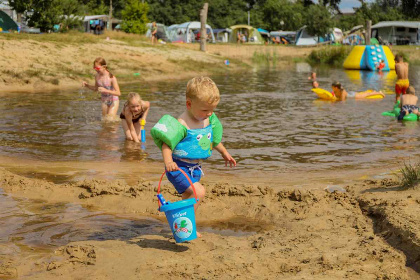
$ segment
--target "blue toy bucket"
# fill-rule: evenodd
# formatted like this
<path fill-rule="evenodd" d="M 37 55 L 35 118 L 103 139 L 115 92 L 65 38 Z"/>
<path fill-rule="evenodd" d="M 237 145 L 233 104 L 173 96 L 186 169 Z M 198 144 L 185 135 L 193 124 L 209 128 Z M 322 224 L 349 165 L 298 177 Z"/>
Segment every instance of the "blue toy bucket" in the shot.
<path fill-rule="evenodd" d="M 195 198 L 192 198 L 175 202 L 173 203 L 165 201 L 160 193 L 160 188 L 163 177 L 166 171 L 162 175 L 160 179 L 157 192 L 159 208 L 159 211 L 165 212 L 166 217 L 175 239 L 176 243 L 180 243 L 193 240 L 197 238 L 194 204 L 198 201 L 196 193 L 195 188 L 189 177 L 187 176 L 183 170 L 180 170 L 186 178 L 187 178 L 193 190 Z"/>

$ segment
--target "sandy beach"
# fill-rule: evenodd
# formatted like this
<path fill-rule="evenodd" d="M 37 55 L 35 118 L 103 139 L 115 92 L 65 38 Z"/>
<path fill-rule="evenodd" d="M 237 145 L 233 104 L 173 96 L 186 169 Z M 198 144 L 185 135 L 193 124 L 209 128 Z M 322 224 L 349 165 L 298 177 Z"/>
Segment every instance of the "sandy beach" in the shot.
<path fill-rule="evenodd" d="M 158 211 L 156 196 L 158 180 L 162 171 L 162 162 L 122 161 L 119 156 L 115 162 L 82 160 L 66 161 L 45 161 L 0 155 L 0 201 L 7 210 L 1 218 L 20 228 L 7 227 L 0 223 L 0 231 L 10 235 L 7 240 L 0 240 L 0 279 L 150 279 L 159 277 L 173 279 L 420 279 L 420 199 L 419 186 L 403 190 L 393 173 L 399 169 L 399 163 L 364 168 L 360 167 L 301 171 L 289 167 L 287 172 L 248 170 L 228 173 L 208 172 L 203 180 L 207 194 L 197 214 L 197 226 L 203 237 L 188 243 L 176 244 L 163 213 Z M 73 35 L 62 35 L 61 40 L 45 40 L 41 37 L 21 38 L 0 37 L 0 46 L 9 50 L 0 62 L 0 92 L 40 92 L 60 89 L 77 89 L 84 78 L 93 81 L 92 61 L 98 55 L 106 57 L 113 72 L 122 83 L 150 83 L 207 74 L 225 74 L 258 70 L 251 60 L 256 52 L 275 55 L 281 63 L 278 67 L 293 64 L 294 59 L 305 59 L 312 48 L 221 45 L 210 45 L 207 53 L 197 52 L 198 45 L 152 45 L 143 39 L 139 41 L 133 36 L 112 33 L 98 36 L 84 34 L 78 42 Z M 174 201 L 181 199 L 169 182 L 164 181 L 162 192 L 167 200 Z M 231 60 L 228 68 L 224 63 L 225 59 Z M 38 240 L 44 242 L 42 246 L 36 245 Z M 413 56 L 419 55 L 420 51 L 415 50 Z M 263 96 L 270 102 L 268 94 Z M 66 229 L 56 231 L 60 226 Z"/>
<path fill-rule="evenodd" d="M 245 183 L 237 185 L 225 182 L 207 184 L 207 197 L 200 208 L 197 222 L 199 228 L 214 228 L 216 232 L 204 230 L 203 237 L 190 243 L 176 244 L 168 228 L 163 227 L 146 235 L 136 236 L 117 233 L 106 241 L 92 240 L 73 242 L 53 250 L 25 251 L 1 256 L 0 276 L 25 279 L 81 279 L 87 276 L 97 279 L 131 279 L 159 277 L 168 277 L 172 279 L 222 279 L 238 277 L 242 279 L 418 279 L 418 274 L 406 265 L 419 270 L 419 219 L 418 212 L 420 201 L 418 189 L 401 190 L 393 179 L 361 181 L 342 189 L 328 191 L 318 187 L 308 188 L 251 185 Z M 116 216 L 149 217 L 165 222 L 164 215 L 157 211 L 157 202 L 154 197 L 157 182 L 145 180 L 130 185 L 121 180 L 110 181 L 93 179 L 64 184 L 56 184 L 43 180 L 26 178 L 1 169 L 0 174 L 1 187 L 14 197 L 41 200 L 47 203 L 71 203 L 80 204 L 89 209 L 101 210 Z M 168 200 L 174 201 L 180 198 L 166 182 L 163 187 L 163 193 Z M 218 232 L 228 229 L 232 233 L 223 235 Z M 7 244 L 2 246 L 3 251 L 12 250 Z"/>

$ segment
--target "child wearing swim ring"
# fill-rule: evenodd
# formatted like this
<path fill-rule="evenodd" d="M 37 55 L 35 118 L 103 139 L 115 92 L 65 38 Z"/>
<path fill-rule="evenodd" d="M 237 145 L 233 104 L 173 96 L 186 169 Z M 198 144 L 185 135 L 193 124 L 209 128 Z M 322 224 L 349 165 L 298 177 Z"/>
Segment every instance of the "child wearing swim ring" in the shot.
<path fill-rule="evenodd" d="M 337 82 L 332 83 L 333 94 L 336 96 L 339 101 L 343 101 L 347 99 L 347 97 L 353 97 L 356 99 L 364 99 L 370 96 L 379 95 L 383 97 L 385 97 L 385 96 L 382 92 L 382 91 L 369 90 L 362 92 L 347 92 L 343 87 L 340 82 L 336 81 Z"/>
<path fill-rule="evenodd" d="M 179 142 L 175 144 L 163 141 L 162 148 L 162 154 L 168 179 L 182 196 L 182 199 L 194 198 L 194 192 L 188 181 L 179 169 L 181 169 L 186 173 L 193 183 L 199 201 L 194 205 L 196 211 L 199 204 L 205 198 L 205 189 L 199 182 L 203 173 L 201 167 L 201 162 L 211 156 L 213 148 L 221 154 L 225 161 L 225 167 L 229 163 L 230 167 L 236 166 L 236 161 L 229 153 L 221 142 L 222 134 L 222 126 L 213 112 L 220 100 L 220 96 L 219 91 L 215 83 L 209 77 L 197 77 L 190 80 L 187 85 L 186 94 L 186 110 L 176 119 L 170 116 L 166 115 L 152 128 L 151 133 L 157 145 L 160 138 L 167 138 L 172 128 L 177 127 L 175 131 L 180 132 L 172 138 L 180 138 Z M 165 117 L 170 119 L 163 121 Z M 171 150 L 169 145 L 174 146 Z M 198 237 L 202 236 L 197 232 Z M 158 135 L 165 135 L 161 137 Z"/>
<path fill-rule="evenodd" d="M 113 117 L 116 116 L 119 106 L 119 96 L 121 95 L 118 83 L 116 78 L 113 74 L 109 72 L 105 59 L 101 57 L 99 57 L 94 60 L 93 67 L 97 73 L 95 77 L 95 85 L 90 85 L 84 81 L 82 82 L 82 86 L 88 88 L 93 91 L 98 91 L 101 95 L 101 100 L 102 116 L 109 116 Z"/>
<path fill-rule="evenodd" d="M 335 97 L 336 95 L 337 100 L 342 101 L 344 101 L 347 97 L 348 93 L 347 92 L 343 87 L 340 82 L 337 81 L 332 83 L 332 88 L 333 92 L 332 92 Z"/>
<path fill-rule="evenodd" d="M 405 116 L 411 113 L 418 114 L 416 115 L 420 116 L 419 108 L 417 105 L 418 98 L 415 94 L 415 90 L 413 86 L 409 86 L 407 90 L 405 95 L 400 96 L 401 101 L 400 106 L 401 109 L 400 114 L 398 117 L 399 121 L 403 120 L 404 116 Z"/>
<path fill-rule="evenodd" d="M 124 105 L 120 115 L 121 123 L 127 139 L 139 143 L 140 141 L 141 126 L 144 126 L 146 123 L 146 118 L 150 108 L 150 102 L 142 100 L 138 93 L 132 93 L 134 92 L 128 94 L 127 101 Z"/>

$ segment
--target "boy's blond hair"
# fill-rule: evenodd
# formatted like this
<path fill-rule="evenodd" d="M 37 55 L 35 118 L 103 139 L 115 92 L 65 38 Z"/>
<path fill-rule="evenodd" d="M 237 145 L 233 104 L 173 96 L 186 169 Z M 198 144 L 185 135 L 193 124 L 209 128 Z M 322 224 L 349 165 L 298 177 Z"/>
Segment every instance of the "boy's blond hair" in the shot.
<path fill-rule="evenodd" d="M 409 86 L 406 93 L 408 94 L 412 94 L 415 95 L 415 90 L 413 86 Z"/>
<path fill-rule="evenodd" d="M 208 77 L 195 77 L 188 82 L 186 92 L 186 97 L 190 99 L 198 99 L 201 101 L 208 102 L 209 104 L 213 104 L 220 101 L 220 94 L 218 89 L 215 83 Z"/>

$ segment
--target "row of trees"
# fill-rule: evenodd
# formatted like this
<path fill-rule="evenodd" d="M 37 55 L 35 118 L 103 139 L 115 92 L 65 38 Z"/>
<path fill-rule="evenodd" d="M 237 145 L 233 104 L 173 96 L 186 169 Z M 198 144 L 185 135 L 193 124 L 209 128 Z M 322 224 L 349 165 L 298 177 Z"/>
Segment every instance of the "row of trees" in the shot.
<path fill-rule="evenodd" d="M 367 3 L 363 0 L 359 0 L 362 5 L 351 15 L 341 15 L 339 8 L 340 0 L 320 0 L 315 3 L 311 0 L 9 0 L 10 5 L 19 13 L 26 15 L 30 24 L 45 30 L 51 29 L 54 24 L 60 23 L 71 28 L 80 23 L 80 19 L 73 16 L 108 14 L 111 2 L 114 17 L 123 19 L 123 30 L 134 33 L 145 33 L 145 24 L 150 20 L 170 25 L 176 23 L 199 20 L 199 11 L 205 2 L 209 2 L 208 23 L 214 28 L 224 28 L 237 24 L 247 23 L 249 11 L 251 25 L 269 30 L 296 30 L 302 26 L 307 25 L 311 34 L 316 35 L 325 34 L 328 29 L 334 26 L 346 30 L 356 25 L 364 24 L 368 18 L 374 23 L 387 20 L 420 20 L 420 0 L 377 0 L 372 3 Z"/>

